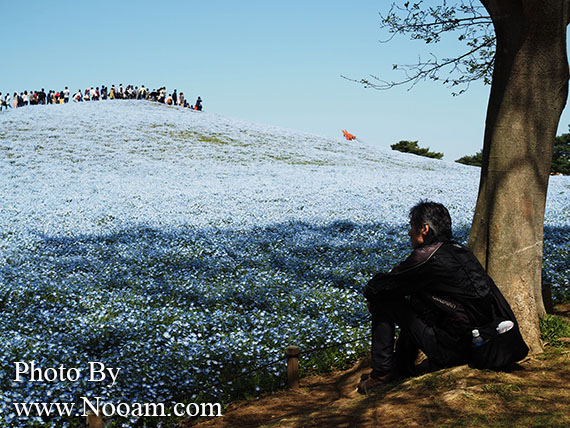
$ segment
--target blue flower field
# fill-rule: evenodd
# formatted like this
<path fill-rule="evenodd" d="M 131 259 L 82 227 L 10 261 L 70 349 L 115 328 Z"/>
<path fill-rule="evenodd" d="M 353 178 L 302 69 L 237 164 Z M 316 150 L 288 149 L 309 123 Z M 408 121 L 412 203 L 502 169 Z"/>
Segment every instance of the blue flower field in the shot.
<path fill-rule="evenodd" d="M 373 273 L 387 269 L 409 253 L 407 211 L 422 198 L 443 202 L 451 211 L 456 239 L 466 242 L 475 203 L 480 169 L 391 151 L 342 138 L 332 139 L 149 102 L 120 100 L 61 105 L 33 106 L 0 113 L 0 388 L 0 427 L 73 426 L 77 418 L 18 417 L 12 403 L 47 402 L 77 402 L 83 396 L 118 402 L 223 402 L 256 395 L 285 385 L 284 348 L 296 344 L 302 351 L 326 348 L 301 355 L 303 371 L 322 371 L 348 363 L 368 350 L 369 320 L 361 290 Z M 545 227 L 544 279 L 552 283 L 555 297 L 568 298 L 570 262 L 570 177 L 554 176 L 550 180 Z M 34 362 L 39 367 L 87 368 L 94 361 L 122 370 L 116 382 L 89 382 L 85 375 L 74 381 L 16 382 L 14 373 L 16 361 Z M 120 421 L 125 426 L 136 426 L 137 418 Z"/>

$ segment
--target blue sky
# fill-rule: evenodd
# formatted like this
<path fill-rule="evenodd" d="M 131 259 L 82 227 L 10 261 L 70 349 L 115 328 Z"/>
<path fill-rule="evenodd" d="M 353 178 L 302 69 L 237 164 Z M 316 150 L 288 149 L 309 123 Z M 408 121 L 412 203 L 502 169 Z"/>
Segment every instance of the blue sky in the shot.
<path fill-rule="evenodd" d="M 481 149 L 489 88 L 475 83 L 465 95 L 453 97 L 450 90 L 438 83 L 424 82 L 409 90 L 402 87 L 386 91 L 367 89 L 340 77 L 344 75 L 357 79 L 373 74 L 392 81 L 401 75 L 391 69 L 393 63 L 413 63 L 420 55 L 427 56 L 433 48 L 401 37 L 385 45 L 378 42 L 386 36 L 379 28 L 379 12 L 388 8 L 389 2 L 368 1 L 229 1 L 225 0 L 193 1 L 132 1 L 0 0 L 0 59 L 0 89 L 3 93 L 44 88 L 58 90 L 68 85 L 72 91 L 91 86 L 129 84 L 183 91 L 192 102 L 200 94 L 206 110 L 228 116 L 341 138 L 341 129 L 347 129 L 363 141 L 385 147 L 402 139 L 419 140 L 419 144 L 444 153 L 447 161 Z M 567 132 L 570 115 L 565 110 L 558 133 Z"/>

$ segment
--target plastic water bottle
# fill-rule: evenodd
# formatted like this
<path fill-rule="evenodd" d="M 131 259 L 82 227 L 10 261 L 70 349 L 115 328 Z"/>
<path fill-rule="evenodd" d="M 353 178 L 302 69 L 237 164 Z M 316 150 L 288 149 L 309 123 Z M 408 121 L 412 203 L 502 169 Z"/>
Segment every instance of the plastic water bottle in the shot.
<path fill-rule="evenodd" d="M 472 329 L 472 334 L 473 338 L 472 339 L 472 346 L 477 347 L 483 345 L 484 341 L 482 337 L 481 337 L 478 329 L 474 329 L 473 331 Z"/>
<path fill-rule="evenodd" d="M 508 331 L 512 328 L 514 327 L 514 323 L 512 321 L 508 320 L 499 323 L 496 329 L 498 334 L 502 334 Z"/>

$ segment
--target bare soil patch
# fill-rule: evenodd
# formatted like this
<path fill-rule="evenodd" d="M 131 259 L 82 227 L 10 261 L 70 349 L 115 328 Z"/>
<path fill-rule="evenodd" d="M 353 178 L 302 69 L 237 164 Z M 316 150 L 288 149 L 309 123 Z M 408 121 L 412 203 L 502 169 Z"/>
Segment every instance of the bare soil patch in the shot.
<path fill-rule="evenodd" d="M 570 342 L 562 340 L 559 346 L 547 346 L 543 354 L 527 358 L 509 373 L 476 370 L 463 366 L 447 369 L 387 385 L 366 397 L 357 393 L 356 386 L 362 374 L 369 372 L 369 360 L 363 359 L 349 370 L 326 375 L 303 378 L 299 389 L 282 391 L 254 400 L 231 404 L 225 411 L 225 416 L 187 425 L 196 428 L 233 428 L 237 427 L 276 428 L 343 427 L 423 427 L 452 428 L 461 427 L 526 428 L 545 428 L 570 427 Z M 570 305 L 558 306 L 558 315 L 570 316 Z"/>

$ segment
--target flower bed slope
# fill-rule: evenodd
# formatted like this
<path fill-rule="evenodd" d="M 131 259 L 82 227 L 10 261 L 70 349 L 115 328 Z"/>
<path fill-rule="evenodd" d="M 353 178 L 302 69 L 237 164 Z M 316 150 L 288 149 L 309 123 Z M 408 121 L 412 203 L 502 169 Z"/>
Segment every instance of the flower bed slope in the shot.
<path fill-rule="evenodd" d="M 422 197 L 441 201 L 451 209 L 456 237 L 466 240 L 478 186 L 478 169 L 454 163 L 420 158 L 371 146 L 240 121 L 204 112 L 200 113 L 144 102 L 112 101 L 107 102 L 28 107 L 0 114 L 0 235 L 0 389 L 2 426 L 31 426 L 36 422 L 16 417 L 10 403 L 30 401 L 77 401 L 79 396 L 101 396 L 104 400 L 135 402 L 231 400 L 283 385 L 283 361 L 233 381 L 234 376 L 281 358 L 285 345 L 294 344 L 307 349 L 347 343 L 303 359 L 303 370 L 321 370 L 340 365 L 366 350 L 369 326 L 361 289 L 375 271 L 388 268 L 408 251 L 406 211 Z M 552 177 L 546 218 L 545 274 L 558 294 L 568 286 L 570 222 L 569 177 Z M 48 383 L 14 382 L 14 361 L 35 361 L 42 367 L 86 367 L 91 360 L 122 369 L 117 383 L 61 382 Z"/>

